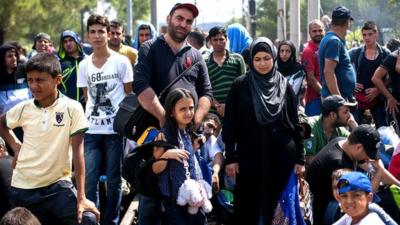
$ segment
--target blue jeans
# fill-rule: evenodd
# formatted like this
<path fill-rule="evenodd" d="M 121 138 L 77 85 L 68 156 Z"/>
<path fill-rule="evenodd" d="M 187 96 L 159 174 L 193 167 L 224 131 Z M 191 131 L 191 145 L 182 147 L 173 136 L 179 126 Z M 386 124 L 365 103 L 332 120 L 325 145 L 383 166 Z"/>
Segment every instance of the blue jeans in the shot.
<path fill-rule="evenodd" d="M 377 129 L 382 126 L 388 126 L 386 110 L 384 105 L 376 105 L 370 109 L 373 119 L 374 120 L 376 129 Z M 365 110 L 360 109 L 356 109 L 354 115 L 354 117 L 357 123 L 359 124 L 363 124 L 363 115 L 365 111 Z"/>
<path fill-rule="evenodd" d="M 105 174 L 107 177 L 106 190 L 106 201 L 105 212 L 102 212 L 103 215 L 101 223 L 105 225 L 111 224 L 114 225 L 118 224 L 119 218 L 119 210 L 121 203 L 122 196 L 121 189 L 121 172 L 123 152 L 123 139 L 120 135 L 114 134 L 105 135 L 99 134 L 85 134 L 84 141 L 85 153 L 84 151 L 86 173 L 85 188 L 86 195 L 88 199 L 94 202 L 99 206 L 98 187 L 101 166 L 101 162 L 105 162 Z"/>
<path fill-rule="evenodd" d="M 9 188 L 8 195 L 13 206 L 18 207 L 24 207 L 28 209 L 38 218 L 42 225 L 53 224 L 78 225 L 77 216 L 77 204 L 76 191 L 71 181 L 61 180 L 46 187 L 31 189 L 24 189 L 13 187 Z M 90 212 L 85 212 L 83 215 L 82 224 L 89 225 L 93 225 L 97 224 L 96 218 L 94 214 Z"/>
<path fill-rule="evenodd" d="M 321 98 L 318 98 L 309 102 L 305 105 L 305 114 L 309 117 L 313 116 L 320 115 L 321 111 Z"/>
<path fill-rule="evenodd" d="M 146 196 L 138 193 L 139 197 L 138 216 L 138 225 L 160 225 L 161 223 L 161 217 L 162 213 L 161 204 L 161 200 L 158 198 Z"/>

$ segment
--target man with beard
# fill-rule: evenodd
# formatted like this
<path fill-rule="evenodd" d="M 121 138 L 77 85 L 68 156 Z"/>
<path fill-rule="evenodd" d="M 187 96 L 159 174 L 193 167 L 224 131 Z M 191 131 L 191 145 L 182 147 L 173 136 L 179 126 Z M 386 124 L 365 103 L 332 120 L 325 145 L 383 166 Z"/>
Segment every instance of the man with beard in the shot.
<path fill-rule="evenodd" d="M 155 41 L 148 41 L 143 44 L 139 51 L 138 65 L 135 67 L 134 80 L 134 91 L 138 97 L 139 103 L 159 121 L 161 128 L 164 123 L 165 111 L 162 105 L 164 99 L 158 100 L 157 95 L 182 72 L 193 65 L 193 67 L 186 73 L 185 78 L 179 80 L 170 90 L 177 88 L 184 88 L 190 91 L 198 101 L 198 107 L 195 113 L 195 124 L 197 129 L 210 109 L 212 96 L 207 67 L 199 51 L 191 46 L 186 42 L 186 38 L 191 30 L 193 22 L 198 14 L 198 10 L 195 5 L 188 3 L 177 3 L 172 9 L 167 17 L 167 22 L 168 26 L 167 33 L 158 37 Z"/>
<path fill-rule="evenodd" d="M 320 20 L 316 19 L 310 22 L 308 26 L 309 30 L 309 35 L 311 39 L 307 44 L 307 45 L 304 49 L 301 59 L 305 69 L 307 73 L 306 80 L 307 78 L 307 84 L 305 102 L 305 112 L 307 116 L 315 116 L 320 114 L 321 102 L 320 91 L 321 93 L 321 86 L 320 71 L 317 52 L 318 53 L 319 44 L 325 34 L 324 27 L 323 23 Z"/>
<path fill-rule="evenodd" d="M 122 24 L 119 20 L 115 19 L 115 20 L 110 21 L 110 37 L 108 41 L 108 44 L 109 48 L 127 57 L 133 66 L 136 64 L 137 54 L 137 50 L 129 46 L 122 43 L 125 37 L 124 29 Z"/>
<path fill-rule="evenodd" d="M 337 95 L 333 95 L 324 99 L 322 103 L 321 110 L 321 115 L 319 116 L 310 117 L 308 121 L 311 128 L 311 138 L 304 140 L 304 146 L 306 154 L 306 163 L 309 164 L 315 155 L 331 140 L 337 137 L 346 137 L 351 133 L 343 126 L 349 126 L 353 130 L 357 125 L 350 111 L 350 107 L 355 106 L 355 103 L 346 102 L 343 97 Z"/>
<path fill-rule="evenodd" d="M 191 30 L 194 19 L 198 16 L 198 10 L 195 5 L 188 3 L 177 3 L 171 10 L 167 18 L 167 33 L 156 38 L 158 39 L 145 42 L 141 45 L 139 52 L 138 63 L 135 68 L 133 87 L 139 102 L 143 108 L 154 116 L 158 120 L 160 127 L 163 127 L 165 120 L 165 110 L 162 105 L 164 100 L 157 97 L 164 88 L 169 84 L 181 73 L 186 69 L 190 68 L 182 79 L 175 83 L 168 91 L 178 88 L 184 88 L 190 91 L 197 100 L 197 107 L 194 118 L 196 128 L 198 128 L 202 122 L 204 117 L 210 109 L 212 96 L 211 87 L 206 64 L 198 50 L 192 47 L 186 42 L 186 38 Z M 139 203 L 138 216 L 140 225 L 149 224 L 160 224 L 161 212 L 161 207 L 160 198 L 153 196 L 149 196 L 139 193 Z"/>

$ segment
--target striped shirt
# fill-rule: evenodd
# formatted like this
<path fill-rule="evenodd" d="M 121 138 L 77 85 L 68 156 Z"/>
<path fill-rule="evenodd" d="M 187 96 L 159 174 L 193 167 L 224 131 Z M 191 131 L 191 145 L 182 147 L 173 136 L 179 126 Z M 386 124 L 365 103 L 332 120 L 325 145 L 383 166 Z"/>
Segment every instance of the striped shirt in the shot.
<path fill-rule="evenodd" d="M 225 103 L 227 95 L 229 91 L 234 80 L 239 76 L 245 73 L 245 64 L 243 59 L 241 55 L 236 53 L 230 53 L 227 49 L 226 54 L 226 58 L 221 67 L 214 61 L 213 57 L 213 53 L 210 54 L 208 58 L 205 59 L 207 65 L 214 98 L 220 103 Z"/>

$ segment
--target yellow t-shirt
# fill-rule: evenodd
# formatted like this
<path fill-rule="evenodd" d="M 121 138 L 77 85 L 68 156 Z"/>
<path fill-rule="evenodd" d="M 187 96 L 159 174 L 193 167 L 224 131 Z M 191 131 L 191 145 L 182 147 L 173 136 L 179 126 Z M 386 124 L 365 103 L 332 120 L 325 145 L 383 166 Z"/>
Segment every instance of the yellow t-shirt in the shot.
<path fill-rule="evenodd" d="M 132 66 L 136 65 L 138 52 L 137 50 L 129 46 L 121 44 L 121 46 L 118 52 L 123 55 L 127 57 L 128 57 L 129 61 L 131 62 Z"/>
<path fill-rule="evenodd" d="M 69 180 L 71 175 L 71 152 L 70 139 L 73 135 L 87 131 L 86 119 L 84 115 L 83 109 L 80 103 L 60 94 L 59 98 L 50 106 L 46 108 L 41 108 L 34 99 L 26 101 L 20 103 L 7 112 L 6 117 L 6 123 L 8 128 L 13 129 L 17 127 L 22 127 L 24 134 L 24 139 L 17 161 L 17 165 L 13 172 L 11 186 L 26 189 L 30 189 L 48 186 L 60 180 Z"/>

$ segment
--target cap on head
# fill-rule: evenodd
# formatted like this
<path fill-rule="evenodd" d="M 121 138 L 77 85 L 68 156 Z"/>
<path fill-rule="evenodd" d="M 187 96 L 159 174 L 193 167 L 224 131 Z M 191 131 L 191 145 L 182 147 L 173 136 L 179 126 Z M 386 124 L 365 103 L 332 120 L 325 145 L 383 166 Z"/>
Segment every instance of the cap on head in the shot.
<path fill-rule="evenodd" d="M 357 102 L 349 102 L 345 100 L 342 96 L 338 95 L 332 95 L 325 98 L 322 103 L 321 108 L 322 113 L 327 112 L 325 113 L 336 111 L 339 107 L 344 106 L 352 107 L 357 105 Z"/>
<path fill-rule="evenodd" d="M 347 19 L 354 20 L 351 15 L 351 11 L 347 8 L 344 6 L 339 6 L 335 8 L 332 13 L 332 19 Z"/>
<path fill-rule="evenodd" d="M 38 33 L 34 38 L 34 41 L 32 49 L 36 49 L 35 47 L 36 41 L 40 40 L 41 39 L 45 39 L 49 41 L 50 42 L 51 42 L 51 38 L 49 34 L 42 32 Z"/>
<path fill-rule="evenodd" d="M 340 195 L 351 191 L 363 191 L 368 192 L 366 193 L 372 192 L 372 186 L 370 181 L 368 177 L 364 174 L 360 172 L 350 172 L 341 176 L 338 182 L 338 190 Z"/>
<path fill-rule="evenodd" d="M 357 127 L 352 131 L 351 135 L 352 135 L 357 139 L 358 143 L 362 144 L 366 153 L 370 159 L 379 159 L 379 152 L 378 150 L 381 145 L 380 138 L 380 136 L 377 130 L 371 126 L 366 124 L 364 124 Z"/>
<path fill-rule="evenodd" d="M 170 15 L 171 15 L 178 9 L 184 8 L 189 10 L 193 13 L 193 17 L 196 18 L 198 16 L 199 12 L 197 7 L 196 6 L 196 5 L 189 3 L 176 3 L 172 9 L 171 10 L 169 14 Z"/>

